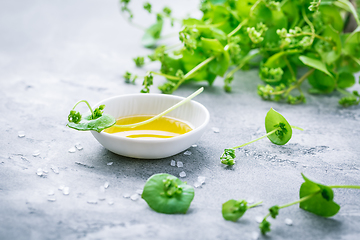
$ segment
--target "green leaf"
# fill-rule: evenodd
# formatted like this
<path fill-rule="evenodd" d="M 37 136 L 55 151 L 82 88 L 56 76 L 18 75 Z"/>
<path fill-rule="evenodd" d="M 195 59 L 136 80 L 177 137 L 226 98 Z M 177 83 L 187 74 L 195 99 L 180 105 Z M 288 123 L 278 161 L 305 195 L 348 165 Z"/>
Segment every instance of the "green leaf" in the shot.
<path fill-rule="evenodd" d="M 190 186 L 183 182 L 179 179 L 169 174 L 162 173 L 160 174 L 156 174 L 150 177 L 147 181 L 145 185 L 143 190 L 142 197 L 153 210 L 160 213 L 172 214 L 177 213 L 186 213 L 194 197 L 194 189 Z"/>
<path fill-rule="evenodd" d="M 262 222 L 259 225 L 259 227 L 261 231 L 261 233 L 265 235 L 266 233 L 271 231 L 270 226 L 271 226 L 270 222 L 269 222 L 264 218 Z"/>
<path fill-rule="evenodd" d="M 279 210 L 280 210 L 279 206 L 275 205 L 276 206 L 273 206 L 270 208 L 269 209 L 270 216 L 275 219 L 278 214 L 279 214 Z"/>
<path fill-rule="evenodd" d="M 216 59 L 210 62 L 208 66 L 208 70 L 212 73 L 221 76 L 223 76 L 229 67 L 230 57 L 227 51 L 225 51 L 223 45 L 216 39 L 212 39 L 202 38 L 201 41 L 201 46 L 204 52 L 208 52 L 210 56 L 215 55 Z"/>
<path fill-rule="evenodd" d="M 286 66 L 286 62 L 283 56 L 288 54 L 286 53 L 288 52 L 282 51 L 275 54 L 268 58 L 266 62 L 264 64 L 265 67 L 274 68 L 278 68 L 278 67 L 282 68 Z"/>
<path fill-rule="evenodd" d="M 272 108 L 268 111 L 268 112 L 265 118 L 265 124 L 266 132 L 268 133 L 274 130 L 275 129 L 279 128 L 281 129 L 272 134 L 268 136 L 269 140 L 275 144 L 279 145 L 283 145 L 287 143 L 291 138 L 292 134 L 292 129 L 290 125 L 284 117 L 279 113 Z"/>
<path fill-rule="evenodd" d="M 357 29 L 356 29 L 346 38 L 344 46 L 344 50 L 346 54 L 354 57 L 358 59 L 360 58 L 360 26 L 358 26 Z"/>
<path fill-rule="evenodd" d="M 339 10 L 337 7 L 329 5 L 320 5 L 319 11 L 321 14 L 321 18 L 324 25 L 325 26 L 330 25 L 337 31 L 341 33 L 344 27 L 344 22 L 342 18 Z"/>
<path fill-rule="evenodd" d="M 208 1 L 215 5 L 218 4 L 223 4 L 228 0 L 210 0 Z"/>
<path fill-rule="evenodd" d="M 347 88 L 352 87 L 355 83 L 355 78 L 353 74 L 349 72 L 343 72 L 339 73 L 337 85 L 340 88 Z"/>
<path fill-rule="evenodd" d="M 116 122 L 115 118 L 107 114 L 102 114 L 102 116 L 98 118 L 94 119 L 92 119 L 92 115 L 91 114 L 87 116 L 82 118 L 80 122 L 77 123 L 71 122 L 68 123 L 67 126 L 74 129 L 81 131 L 87 131 L 91 130 L 99 132 L 114 125 Z"/>
<path fill-rule="evenodd" d="M 141 40 L 142 45 L 148 48 L 154 47 L 156 44 L 156 40 L 160 38 L 161 33 L 163 24 L 163 20 L 161 19 L 159 20 L 157 20 L 157 22 L 149 27 L 150 28 L 146 29 L 144 34 Z"/>
<path fill-rule="evenodd" d="M 324 30 L 321 35 L 323 37 L 331 40 L 331 42 L 320 40 L 316 42 L 314 47 L 315 49 L 320 55 L 323 61 L 324 62 L 330 65 L 334 62 L 339 58 L 341 54 L 342 46 L 339 32 L 334 29 L 331 25 L 329 25 L 324 28 Z"/>
<path fill-rule="evenodd" d="M 224 219 L 227 220 L 236 222 L 240 217 L 242 217 L 247 210 L 247 203 L 245 200 L 239 201 L 232 199 L 223 204 L 222 207 L 222 214 Z"/>
<path fill-rule="evenodd" d="M 315 194 L 314 196 L 300 203 L 300 208 L 320 216 L 327 217 L 335 216 L 340 209 L 340 207 L 338 204 L 333 201 L 334 194 L 331 188 L 328 187 L 328 186 L 317 183 L 310 180 L 302 174 L 303 178 L 304 178 L 305 182 L 301 185 L 299 194 L 301 198 Z"/>
<path fill-rule="evenodd" d="M 189 51 L 185 49 L 182 52 L 182 61 L 184 69 L 184 73 L 186 73 L 190 71 L 195 67 L 206 59 L 206 56 L 204 56 L 203 52 L 198 49 L 195 50 L 193 54 Z M 199 81 L 203 81 L 204 80 L 208 81 L 210 85 L 212 84 L 216 77 L 216 75 L 210 72 L 209 72 L 207 67 L 204 67 L 199 70 L 193 75 L 192 74 L 191 80 Z"/>
<path fill-rule="evenodd" d="M 238 13 L 238 15 L 242 17 L 243 18 L 249 17 L 249 15 L 250 11 L 253 6 L 257 1 L 258 0 L 240 0 L 242 1 L 237 1 L 236 6 Z"/>
<path fill-rule="evenodd" d="M 317 59 L 311 58 L 303 55 L 299 57 L 299 58 L 304 64 L 308 66 L 319 70 L 325 73 L 331 77 L 333 77 L 329 71 L 327 69 L 326 64 L 321 61 Z"/>
<path fill-rule="evenodd" d="M 328 93 L 332 92 L 335 88 L 336 86 L 336 82 L 334 78 L 327 75 L 325 73 L 318 70 L 315 70 L 313 74 L 308 77 L 308 80 L 309 82 L 312 86 L 313 87 L 321 93 Z"/>
<path fill-rule="evenodd" d="M 180 53 L 180 55 L 175 55 L 172 53 L 168 53 L 170 54 L 164 54 L 160 61 L 161 61 L 161 69 L 160 69 L 162 73 L 174 76 L 178 70 L 185 70 L 183 69 L 182 58 L 183 57 Z"/>

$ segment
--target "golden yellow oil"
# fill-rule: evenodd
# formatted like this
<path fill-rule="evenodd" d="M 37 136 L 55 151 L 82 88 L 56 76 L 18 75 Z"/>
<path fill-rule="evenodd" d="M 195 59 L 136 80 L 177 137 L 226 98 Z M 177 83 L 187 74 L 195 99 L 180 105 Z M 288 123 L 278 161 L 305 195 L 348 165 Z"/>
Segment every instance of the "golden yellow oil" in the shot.
<path fill-rule="evenodd" d="M 131 128 L 121 128 L 113 126 L 113 127 L 103 130 L 108 133 L 131 138 L 152 139 L 166 138 L 170 138 L 181 135 L 188 132 L 193 129 L 186 123 L 180 120 L 170 117 L 164 116 L 154 121 L 137 127 Z M 136 115 L 134 116 L 128 116 L 117 119 L 116 125 L 124 125 L 138 123 L 149 119 L 154 116 L 148 115 Z"/>

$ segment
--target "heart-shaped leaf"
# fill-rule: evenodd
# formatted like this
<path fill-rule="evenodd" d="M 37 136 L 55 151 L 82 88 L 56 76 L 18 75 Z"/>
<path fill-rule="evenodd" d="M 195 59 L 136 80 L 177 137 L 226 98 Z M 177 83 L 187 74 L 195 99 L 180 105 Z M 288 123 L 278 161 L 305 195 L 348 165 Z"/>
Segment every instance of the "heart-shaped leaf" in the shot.
<path fill-rule="evenodd" d="M 171 214 L 178 213 L 186 213 L 194 197 L 194 189 L 189 185 L 174 176 L 168 174 L 162 173 L 160 174 L 156 174 L 150 177 L 147 181 L 145 185 L 143 190 L 142 197 L 154 211 L 161 213 Z"/>
<path fill-rule="evenodd" d="M 340 206 L 333 201 L 334 194 L 331 188 L 325 185 L 314 182 L 310 180 L 302 174 L 303 178 L 304 178 L 305 182 L 301 185 L 299 194 L 301 198 L 315 194 L 314 196 L 300 203 L 300 208 L 320 216 L 327 217 L 335 216 L 340 209 Z"/>

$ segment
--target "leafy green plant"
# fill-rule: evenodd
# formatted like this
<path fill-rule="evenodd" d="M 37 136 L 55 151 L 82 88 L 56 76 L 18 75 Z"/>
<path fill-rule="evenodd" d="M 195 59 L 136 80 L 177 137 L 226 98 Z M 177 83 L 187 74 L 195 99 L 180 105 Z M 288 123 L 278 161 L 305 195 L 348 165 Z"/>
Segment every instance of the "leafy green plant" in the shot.
<path fill-rule="evenodd" d="M 299 195 L 300 199 L 296 201 L 287 204 L 281 205 L 275 205 L 269 208 L 268 213 L 263 219 L 259 226 L 261 233 L 264 234 L 271 231 L 271 223 L 267 220 L 269 216 L 274 219 L 278 216 L 280 210 L 284 208 L 299 204 L 299 207 L 304 210 L 323 217 L 331 217 L 337 214 L 340 209 L 340 207 L 337 203 L 333 201 L 334 197 L 334 193 L 332 189 L 339 188 L 356 189 L 360 189 L 360 186 L 354 185 L 334 185 L 328 186 L 321 184 L 315 182 L 309 179 L 302 174 L 302 176 L 305 181 L 301 186 L 299 190 Z M 223 216 L 225 220 L 236 221 L 249 209 L 253 207 L 257 206 L 263 202 L 261 202 L 248 206 L 247 205 L 245 200 L 237 201 L 232 199 L 224 203 L 222 209 Z"/>
<path fill-rule="evenodd" d="M 268 112 L 265 118 L 265 127 L 267 134 L 264 135 L 258 138 L 244 144 L 234 147 L 225 149 L 224 152 L 220 158 L 221 162 L 222 163 L 230 166 L 235 164 L 235 149 L 243 147 L 259 140 L 266 137 L 273 143 L 277 145 L 283 145 L 287 143 L 291 139 L 292 135 L 292 128 L 300 130 L 304 130 L 298 127 L 290 125 L 284 117 L 278 112 L 271 108 Z"/>
<path fill-rule="evenodd" d="M 162 112 L 155 116 L 147 120 L 138 123 L 123 125 L 116 125 L 116 120 L 113 116 L 102 113 L 106 105 L 101 105 L 93 110 L 90 105 L 86 100 L 82 100 L 76 103 L 68 116 L 68 122 L 67 126 L 76 130 L 83 131 L 88 131 L 92 130 L 95 131 L 100 132 L 105 129 L 113 126 L 120 128 L 131 128 L 147 124 L 158 119 L 179 107 L 188 102 L 193 98 L 200 94 L 203 90 L 203 88 L 200 88 L 186 98 Z M 91 113 L 84 117 L 78 112 L 74 110 L 79 103 L 86 103 Z"/>
<path fill-rule="evenodd" d="M 334 185 L 328 186 L 321 184 L 315 182 L 309 179 L 302 174 L 302 176 L 305 181 L 301 186 L 299 191 L 299 195 L 300 199 L 296 201 L 286 204 L 280 206 L 276 205 L 269 208 L 269 213 L 264 217 L 262 222 L 258 225 L 263 235 L 272 230 L 270 229 L 271 223 L 266 219 L 270 216 L 275 219 L 281 209 L 294 205 L 299 204 L 299 207 L 304 210 L 323 217 L 331 217 L 337 214 L 340 209 L 340 207 L 337 203 L 333 201 L 334 197 L 334 193 L 332 189 L 339 188 L 356 189 L 360 189 L 360 186 L 352 185 Z"/>
<path fill-rule="evenodd" d="M 230 200 L 229 200 L 222 205 L 222 214 L 224 219 L 227 220 L 236 222 L 236 221 L 244 215 L 247 210 L 257 206 L 261 204 L 263 202 L 261 201 L 251 205 L 247 205 L 249 204 L 244 200 L 236 200 L 232 199 Z"/>
<path fill-rule="evenodd" d="M 69 127 L 80 131 L 87 131 L 91 130 L 99 132 L 114 125 L 116 122 L 115 118 L 107 114 L 103 114 L 103 110 L 105 106 L 106 105 L 101 105 L 93 110 L 92 109 L 89 103 L 85 100 L 80 100 L 82 101 L 77 102 L 73 108 L 68 116 L 68 121 L 70 122 L 66 125 Z M 84 117 L 78 112 L 74 110 L 78 104 L 83 102 L 87 104 L 87 105 L 91 112 L 91 114 L 87 115 Z"/>
<path fill-rule="evenodd" d="M 160 71 L 152 74 L 164 76 L 168 81 L 158 88 L 165 93 L 172 93 L 181 85 L 190 81 L 207 81 L 210 86 L 218 76 L 224 77 L 224 90 L 230 92 L 235 72 L 248 69 L 252 66 L 257 66 L 259 70 L 259 77 L 265 83 L 259 86 L 257 92 L 262 99 L 270 101 L 283 101 L 293 104 L 305 102 L 305 96 L 301 87 L 306 79 L 311 85 L 310 94 L 327 94 L 336 91 L 343 92 L 355 84 L 353 73 L 360 71 L 360 27 L 349 33 L 342 32 L 348 15 L 352 13 L 359 27 L 360 23 L 358 11 L 348 0 L 336 0 L 328 1 L 280 0 L 276 1 L 266 0 L 203 0 L 199 9 L 204 13 L 202 19 L 186 18 L 181 21 L 182 28 L 178 35 L 181 43 L 171 47 L 159 46 L 149 57 L 151 61 L 158 61 L 162 64 Z M 152 26 L 145 31 L 142 43 L 146 46 L 155 46 L 162 29 L 163 19 L 169 15 L 163 11 Z M 345 92 L 346 98 L 339 103 L 346 106 L 357 104 L 352 96 L 351 100 Z M 300 76 L 305 68 L 309 70 Z M 184 74 L 177 75 L 179 71 Z"/>
<path fill-rule="evenodd" d="M 160 174 L 156 174 L 150 177 L 147 181 L 144 187 L 142 194 L 142 198 L 146 201 L 150 208 L 157 212 L 162 213 L 170 214 L 181 213 L 185 214 L 190 206 L 195 194 L 192 186 L 186 184 L 176 177 L 169 174 L 162 173 Z"/>

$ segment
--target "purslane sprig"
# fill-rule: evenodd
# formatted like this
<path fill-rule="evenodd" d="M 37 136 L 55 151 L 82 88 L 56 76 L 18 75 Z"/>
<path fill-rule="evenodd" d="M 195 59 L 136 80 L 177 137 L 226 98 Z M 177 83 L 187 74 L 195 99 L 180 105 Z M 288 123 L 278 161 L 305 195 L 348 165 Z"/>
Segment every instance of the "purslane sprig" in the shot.
<path fill-rule="evenodd" d="M 299 197 L 300 199 L 293 202 L 282 205 L 275 205 L 269 208 L 268 213 L 263 219 L 259 226 L 261 233 L 264 234 L 271 231 L 271 224 L 268 220 L 269 216 L 274 219 L 279 215 L 280 210 L 291 206 L 299 204 L 299 207 L 304 210 L 323 217 L 331 217 L 337 214 L 341 207 L 337 203 L 333 201 L 334 197 L 333 189 L 339 188 L 348 189 L 360 189 L 360 186 L 356 185 L 333 185 L 329 186 L 317 183 L 306 177 L 303 173 L 302 176 L 305 182 L 301 186 L 299 190 Z M 222 213 L 225 220 L 236 221 L 249 209 L 263 203 L 261 202 L 248 206 L 247 206 L 245 200 L 240 201 L 230 200 L 223 204 L 222 209 Z"/>
<path fill-rule="evenodd" d="M 229 92 L 236 71 L 245 70 L 249 64 L 259 66 L 259 77 L 266 84 L 259 86 L 258 93 L 264 100 L 277 101 L 283 101 L 293 104 L 304 103 L 306 99 L 301 87 L 307 79 L 311 86 L 310 93 L 324 94 L 343 90 L 354 85 L 355 81 L 351 76 L 356 72 L 360 71 L 360 26 L 356 29 L 351 33 L 343 33 L 346 18 L 344 13 L 352 14 L 359 26 L 360 22 L 358 12 L 348 0 L 323 1 L 315 0 L 311 2 L 298 0 L 292 1 L 279 1 L 257 0 L 252 1 L 228 0 L 220 1 L 204 0 L 200 8 L 204 16 L 200 19 L 188 18 L 182 20 L 183 29 L 178 34 L 183 48 L 170 51 L 164 51 L 160 54 L 151 55 L 151 60 L 160 61 L 161 65 L 160 73 L 168 75 L 168 82 L 159 88 L 166 93 L 173 93 L 181 84 L 191 81 L 206 81 L 211 85 L 217 76 L 222 76 L 230 67 L 235 66 L 226 76 L 224 89 Z M 158 33 L 161 29 L 160 23 L 156 23 L 149 31 L 149 42 L 155 46 Z M 344 106 L 356 104 L 354 97 L 348 96 L 339 102 Z M 183 72 L 186 78 L 174 78 L 178 69 Z M 207 43 L 217 41 L 221 45 L 213 46 L 209 50 Z M 299 73 L 304 66 L 310 69 L 300 77 Z M 252 63 L 254 55 L 253 50 L 258 51 L 256 61 Z M 219 55 L 220 46 L 223 50 Z"/>
<path fill-rule="evenodd" d="M 297 129 L 302 131 L 304 129 L 294 126 L 290 125 L 284 117 L 278 112 L 271 108 L 268 112 L 265 118 L 265 127 L 267 134 L 264 135 L 258 138 L 244 144 L 234 147 L 225 149 L 223 154 L 221 155 L 220 159 L 223 164 L 231 166 L 235 164 L 235 149 L 243 147 L 259 140 L 266 137 L 273 143 L 277 145 L 283 145 L 287 143 L 291 139 L 292 135 L 292 128 Z"/>
<path fill-rule="evenodd" d="M 150 177 L 147 181 L 145 185 L 141 196 L 154 211 L 161 213 L 169 214 L 173 214 L 180 213 L 185 214 L 190 206 L 195 194 L 194 192 L 194 188 L 186 183 L 175 177 L 169 174 L 162 173 L 160 174 L 156 174 Z"/>
<path fill-rule="evenodd" d="M 86 100 L 82 100 L 76 103 L 68 116 L 68 122 L 67 126 L 76 130 L 83 131 L 95 131 L 100 132 L 105 129 L 113 126 L 120 128 L 132 128 L 150 123 L 158 119 L 188 102 L 202 92 L 204 88 L 201 88 L 196 91 L 184 99 L 167 109 L 153 117 L 147 120 L 137 123 L 133 124 L 121 125 L 116 125 L 116 119 L 112 116 L 108 114 L 102 113 L 106 105 L 101 105 L 93 110 L 90 105 Z M 91 113 L 84 117 L 78 112 L 74 110 L 79 103 L 86 103 Z"/>
<path fill-rule="evenodd" d="M 352 189 L 359 189 L 360 191 L 360 186 L 354 185 L 333 185 L 329 186 L 317 183 L 309 179 L 303 174 L 301 175 L 305 181 L 301 186 L 299 191 L 299 195 L 300 199 L 296 201 L 287 204 L 281 205 L 275 205 L 269 208 L 269 212 L 263 219 L 259 226 L 261 233 L 264 234 L 271 231 L 271 225 L 267 218 L 271 216 L 274 220 L 281 209 L 295 205 L 299 204 L 299 207 L 304 210 L 323 217 L 331 217 L 337 214 L 340 209 L 340 207 L 337 203 L 333 201 L 334 197 L 333 189 L 337 188 Z"/>

